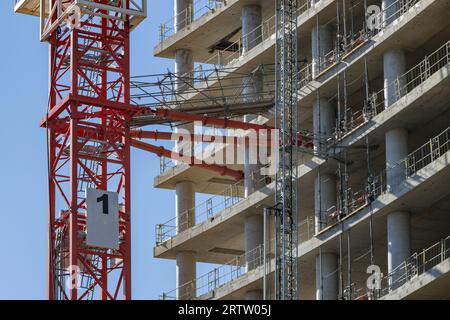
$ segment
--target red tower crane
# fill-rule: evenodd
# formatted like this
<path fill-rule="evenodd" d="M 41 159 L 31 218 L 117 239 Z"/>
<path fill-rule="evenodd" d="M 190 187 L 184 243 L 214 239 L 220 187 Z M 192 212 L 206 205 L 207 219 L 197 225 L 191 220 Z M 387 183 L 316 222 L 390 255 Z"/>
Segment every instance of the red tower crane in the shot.
<path fill-rule="evenodd" d="M 199 121 L 206 126 L 259 130 L 273 129 L 267 126 L 208 116 L 206 111 L 203 115 L 186 112 L 177 112 L 164 105 L 154 108 L 130 103 L 130 32 L 146 17 L 147 9 L 146 0 L 18 0 L 14 11 L 40 17 L 40 38 L 50 44 L 49 63 L 49 96 L 47 112 L 39 124 L 47 130 L 48 174 L 49 197 L 48 202 L 49 235 L 48 250 L 48 299 L 94 299 L 95 292 L 99 293 L 98 299 L 111 300 L 119 299 L 121 290 L 123 299 L 131 299 L 131 259 L 130 148 L 135 147 L 161 156 L 178 158 L 180 154 L 136 140 L 144 138 L 153 139 L 174 140 L 170 132 L 131 130 L 130 124 L 135 116 L 152 114 L 164 122 Z M 113 193 L 117 196 L 118 226 L 117 245 L 107 246 L 91 245 L 88 229 L 89 222 L 87 189 Z M 209 164 L 201 161 L 191 164 L 240 180 L 243 176 L 242 171 L 233 170 L 221 165 Z M 192 135 L 193 139 L 202 141 L 206 136 L 210 143 L 212 138 L 204 135 Z M 103 208 L 103 214 L 108 214 L 107 204 Z M 267 144 L 271 141 L 258 141 L 257 144 Z M 227 137 L 214 137 L 224 142 Z M 97 202 L 104 200 L 103 196 L 97 198 Z"/>
<path fill-rule="evenodd" d="M 49 63 L 50 67 L 48 110 L 40 124 L 48 129 L 49 226 L 48 299 L 79 299 L 92 298 L 96 287 L 102 299 L 117 299 L 122 289 L 124 299 L 131 299 L 131 263 L 130 242 L 131 236 L 130 215 L 130 153 L 131 143 L 129 121 L 139 108 L 130 104 L 130 31 L 146 17 L 146 1 L 114 0 L 21 0 L 16 5 L 16 11 L 38 15 L 41 19 L 41 40 L 50 43 Z M 116 249 L 88 246 L 86 239 L 86 188 L 116 191 L 119 195 L 119 242 Z"/>

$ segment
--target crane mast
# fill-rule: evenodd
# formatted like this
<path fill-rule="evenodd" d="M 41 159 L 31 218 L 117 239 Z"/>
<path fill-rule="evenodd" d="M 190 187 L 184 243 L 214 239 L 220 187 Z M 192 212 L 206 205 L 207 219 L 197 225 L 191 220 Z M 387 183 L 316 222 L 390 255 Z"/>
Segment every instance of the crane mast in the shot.
<path fill-rule="evenodd" d="M 273 209 L 275 214 L 276 242 L 275 247 L 276 255 L 275 292 L 277 300 L 292 300 L 297 298 L 298 294 L 297 246 L 298 242 L 297 221 L 297 180 L 298 176 L 297 167 L 298 112 L 297 107 L 298 75 L 297 42 L 297 16 L 298 4 L 297 0 L 276 0 L 277 33 L 276 50 L 276 61 L 277 67 L 275 121 L 280 137 L 280 151 L 279 168 L 277 173 L 275 205 Z"/>
<path fill-rule="evenodd" d="M 41 40 L 50 43 L 50 86 L 47 112 L 40 124 L 47 129 L 48 149 L 49 223 L 48 299 L 87 299 L 100 298 L 106 300 L 114 300 L 120 298 L 131 299 L 131 215 L 130 192 L 130 119 L 137 110 L 130 102 L 130 31 L 145 15 L 147 2 L 123 0 L 112 1 L 98 0 L 83 1 L 75 0 L 70 1 L 52 0 L 40 2 Z M 119 235 L 117 248 L 104 248 L 89 246 L 87 239 L 87 219 L 86 192 L 88 188 L 117 192 L 119 201 Z"/>

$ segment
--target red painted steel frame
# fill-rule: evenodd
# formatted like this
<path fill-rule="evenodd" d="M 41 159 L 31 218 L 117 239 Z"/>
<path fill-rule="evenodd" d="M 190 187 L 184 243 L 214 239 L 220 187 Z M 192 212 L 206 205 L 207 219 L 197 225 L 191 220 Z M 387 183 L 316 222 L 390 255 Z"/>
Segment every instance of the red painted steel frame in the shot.
<path fill-rule="evenodd" d="M 130 104 L 130 68 L 129 23 L 109 17 L 102 9 L 93 9 L 97 16 L 83 15 L 80 28 L 70 30 L 62 26 L 50 36 L 50 89 L 48 110 L 40 125 L 47 127 L 48 137 L 49 230 L 48 283 L 48 299 L 81 299 L 91 297 L 95 289 L 102 299 L 117 299 L 122 289 L 124 299 L 131 299 L 131 251 L 130 158 L 131 138 L 129 125 L 131 117 L 142 109 Z M 87 187 L 119 192 L 121 205 L 119 214 L 120 246 L 118 250 L 88 247 L 86 243 L 86 206 L 84 193 Z M 233 128 L 262 130 L 272 127 L 158 109 L 157 116 L 176 121 L 200 121 L 204 124 Z M 241 178 L 243 173 L 224 167 L 200 164 L 206 169 Z M 90 280 L 85 287 L 77 288 L 81 276 Z M 98 3 L 114 6 L 109 0 L 91 0 Z M 134 145 L 149 150 L 149 145 L 134 141 Z M 120 0 L 115 5 L 121 8 L 123 1 L 129 6 L 129 0 Z M 56 21 L 57 9 L 50 20 Z M 65 0 L 64 5 L 70 4 L 72 0 Z M 57 0 L 50 0 L 51 7 Z"/>
<path fill-rule="evenodd" d="M 48 299 L 83 299 L 92 296 L 95 289 L 101 299 L 117 299 L 122 289 L 124 299 L 131 299 L 131 267 L 130 149 L 131 145 L 128 122 L 137 108 L 130 105 L 129 64 L 129 23 L 106 17 L 101 9 L 94 9 L 103 17 L 83 15 L 80 27 L 72 30 L 62 27 L 52 34 L 50 40 L 50 93 L 48 110 L 44 123 L 48 129 L 49 175 L 49 230 Z M 120 246 L 118 250 L 88 247 L 86 243 L 86 210 L 84 192 L 87 187 L 120 192 Z M 89 281 L 83 289 L 71 284 L 77 284 L 81 277 Z M 79 134 L 93 129 L 96 137 Z M 99 3 L 114 5 L 105 0 L 94 0 Z M 117 7 L 123 5 L 119 0 Z M 50 19 L 56 21 L 56 15 Z"/>
<path fill-rule="evenodd" d="M 163 156 L 169 158 L 182 161 L 192 166 L 203 168 L 217 173 L 223 176 L 229 176 L 239 181 L 244 178 L 244 174 L 242 171 L 236 170 L 231 169 L 223 165 L 210 164 L 203 160 L 195 158 L 194 156 L 184 156 L 179 153 L 166 149 L 160 146 L 156 146 L 136 140 L 131 139 L 131 145 L 136 148 L 153 153 L 159 156 L 159 157 Z"/>
<path fill-rule="evenodd" d="M 194 142 L 219 143 L 228 143 L 236 145 L 243 143 L 247 145 L 256 145 L 267 146 L 271 145 L 271 138 L 268 134 L 267 137 L 260 138 L 258 137 L 251 139 L 247 136 L 248 137 L 226 136 L 219 135 L 197 134 L 190 134 L 190 140 Z M 130 134 L 132 138 L 144 139 L 163 140 L 171 140 L 176 141 L 180 140 L 181 135 L 176 133 L 170 132 L 153 131 L 135 130 L 131 130 Z"/>

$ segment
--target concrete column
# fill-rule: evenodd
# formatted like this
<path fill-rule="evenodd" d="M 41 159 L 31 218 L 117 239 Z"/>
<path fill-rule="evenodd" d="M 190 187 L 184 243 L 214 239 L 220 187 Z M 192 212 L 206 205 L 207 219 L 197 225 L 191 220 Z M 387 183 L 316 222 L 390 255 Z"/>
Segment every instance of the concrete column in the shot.
<path fill-rule="evenodd" d="M 258 155 L 258 146 L 253 143 L 253 144 L 245 146 L 244 171 L 244 183 L 245 197 L 248 197 L 252 193 L 260 188 L 262 185 L 261 181 L 262 177 L 259 171 L 261 167 Z M 261 70 L 257 70 L 252 74 L 244 78 L 243 83 L 244 87 L 242 93 L 244 101 L 250 103 L 255 102 L 261 99 L 260 93 L 263 91 L 263 75 Z M 243 117 L 245 122 L 250 122 L 256 119 L 257 115 L 247 115 Z M 248 136 L 251 138 L 256 139 L 258 133 L 255 131 Z"/>
<path fill-rule="evenodd" d="M 312 50 L 312 73 L 314 77 L 318 75 L 321 72 L 320 63 L 324 59 L 325 55 L 329 53 L 333 48 L 333 31 L 330 25 L 320 25 L 313 27 L 311 37 L 312 42 L 311 46 Z"/>
<path fill-rule="evenodd" d="M 260 5 L 247 5 L 242 8 L 242 31 L 243 39 L 242 44 L 243 48 L 243 52 L 247 52 L 262 41 L 261 35 L 262 13 Z M 244 175 L 245 177 L 244 181 L 245 197 L 246 197 L 262 186 L 256 182 L 262 179 L 257 170 L 261 168 L 258 164 L 258 148 L 255 146 L 250 146 L 246 145 L 245 150 Z M 260 94 L 263 90 L 263 75 L 261 70 L 257 70 L 243 80 L 243 91 L 242 93 L 244 101 L 249 103 L 258 101 L 261 97 Z M 245 122 L 250 122 L 257 117 L 254 115 L 247 115 L 243 118 Z"/>
<path fill-rule="evenodd" d="M 336 179 L 335 175 L 331 174 L 323 174 L 315 179 L 315 234 L 319 233 L 326 225 L 326 215 L 327 211 L 336 206 L 337 201 L 336 186 Z"/>
<path fill-rule="evenodd" d="M 262 41 L 262 27 L 261 29 L 262 21 L 262 11 L 260 5 L 247 5 L 242 8 L 242 47 L 243 53 L 246 53 Z"/>
<path fill-rule="evenodd" d="M 193 4 L 193 0 L 174 0 L 174 29 L 175 33 L 182 29 L 188 25 L 193 21 L 193 15 L 194 11 Z"/>
<path fill-rule="evenodd" d="M 339 295 L 339 280 L 338 263 L 338 258 L 337 254 L 333 253 L 323 253 L 316 256 L 316 300 L 337 300 Z"/>
<path fill-rule="evenodd" d="M 177 299 L 190 299 L 195 297 L 196 284 L 194 281 L 196 278 L 196 266 L 195 253 L 190 251 L 184 251 L 178 253 L 176 257 L 176 270 L 177 292 Z M 195 224 L 195 210 L 192 209 L 195 207 L 195 194 L 193 182 L 189 181 L 184 181 L 176 183 L 176 201 L 177 223 L 178 232 L 184 231 Z"/>
<path fill-rule="evenodd" d="M 181 93 L 186 90 L 190 88 L 193 83 L 192 78 L 193 77 L 194 63 L 191 51 L 186 49 L 177 49 L 175 56 L 175 73 L 180 79 L 175 82 L 175 92 Z"/>
<path fill-rule="evenodd" d="M 258 259 L 255 259 L 262 253 L 256 250 L 263 242 L 263 214 L 254 214 L 245 218 L 245 226 L 244 224 L 245 232 L 245 246 L 247 269 L 251 270 L 259 266 Z"/>
<path fill-rule="evenodd" d="M 185 251 L 183 252 L 179 252 L 176 257 L 176 278 L 177 284 L 176 297 L 177 299 L 186 300 L 190 299 L 195 298 L 196 294 L 196 285 L 195 281 L 196 277 L 196 267 L 195 252 Z"/>
<path fill-rule="evenodd" d="M 263 243 L 263 214 L 255 214 L 245 218 L 245 241 L 246 263 L 248 270 L 253 270 L 259 266 L 259 261 L 262 261 L 262 252 L 256 249 Z M 254 30 L 261 25 L 261 10 L 260 6 L 252 5 L 243 7 L 242 14 L 243 53 L 246 52 L 261 42 L 261 29 Z M 247 197 L 263 185 L 260 183 L 261 175 L 259 171 L 260 167 L 258 159 L 258 146 L 246 145 L 245 150 L 244 175 L 244 196 Z M 243 79 L 243 93 L 244 101 L 250 103 L 258 101 L 261 97 L 260 94 L 263 90 L 263 75 L 261 70 L 254 71 L 254 73 Z M 246 292 L 245 297 L 246 300 L 263 300 L 263 289 L 256 289 Z M 248 122 L 252 121 L 257 117 L 254 115 L 246 115 L 243 121 Z"/>
<path fill-rule="evenodd" d="M 411 230 L 410 225 L 410 214 L 407 212 L 393 212 L 388 215 L 387 219 L 388 241 L 388 273 L 392 272 L 395 268 L 407 259 L 410 255 Z M 398 163 L 408 155 L 408 133 L 406 129 L 400 128 L 390 130 L 386 132 L 386 172 L 387 186 L 388 190 L 392 190 L 402 182 L 406 178 L 404 162 L 399 166 Z M 391 282 L 393 289 L 402 284 L 396 283 L 401 272 L 392 275 Z"/>
<path fill-rule="evenodd" d="M 175 82 L 175 92 L 182 94 L 184 90 L 185 91 L 190 89 L 193 84 L 193 76 L 194 64 L 191 51 L 184 49 L 177 49 L 175 56 L 175 74 L 179 77 Z M 177 133 L 181 129 L 187 130 L 193 134 L 194 132 L 194 127 L 193 123 L 189 123 L 175 128 Z M 192 141 L 189 155 L 189 147 L 183 149 L 185 156 L 190 156 L 193 152 L 194 145 Z M 175 143 L 175 148 L 178 153 L 184 145 L 182 144 Z"/>
<path fill-rule="evenodd" d="M 260 170 L 261 166 L 259 165 L 258 154 L 258 147 L 256 146 L 246 145 L 245 148 L 244 176 L 244 197 L 248 197 L 262 186 L 262 176 Z M 245 115 L 245 121 L 247 122 L 249 117 Z"/>
<path fill-rule="evenodd" d="M 411 231 L 410 212 L 393 212 L 388 215 L 387 220 L 388 242 L 388 272 L 390 273 L 397 267 L 407 259 L 408 259 L 411 253 Z M 399 278 L 404 270 L 400 270 L 393 273 L 390 279 L 391 289 L 395 289 L 403 284 L 397 282 Z"/>
<path fill-rule="evenodd" d="M 326 145 L 323 144 L 325 138 L 331 136 L 336 124 L 336 114 L 334 106 L 325 98 L 320 98 L 314 103 L 313 110 L 314 149 L 318 153 L 326 152 Z M 326 224 L 326 218 L 325 213 L 331 208 L 336 206 L 336 179 L 334 175 L 330 174 L 321 174 L 321 176 L 316 178 L 315 183 L 315 232 L 318 233 Z"/>
<path fill-rule="evenodd" d="M 385 52 L 383 57 L 384 73 L 384 88 L 385 108 L 389 107 L 398 100 L 398 88 L 405 86 L 405 79 L 401 79 L 397 82 L 398 77 L 402 75 L 406 72 L 406 58 L 405 54 L 403 50 L 399 48 L 394 48 Z"/>
<path fill-rule="evenodd" d="M 404 160 L 408 154 L 408 133 L 406 129 L 398 128 L 387 131 L 385 135 L 386 147 L 386 172 L 387 184 L 388 190 L 391 190 L 401 183 L 406 178 L 405 171 L 406 171 L 405 164 L 402 160 Z"/>
<path fill-rule="evenodd" d="M 196 264 L 195 253 L 190 251 L 186 251 L 177 253 L 176 262 L 177 299 L 190 299 L 196 297 Z M 179 233 L 195 225 L 195 194 L 193 181 L 181 181 L 176 184 L 176 199 L 177 229 Z M 186 49 L 178 49 L 175 54 L 175 74 L 180 78 L 175 83 L 175 89 L 177 93 L 181 93 L 189 88 L 193 83 L 192 79 L 193 75 L 194 63 L 191 51 Z M 174 0 L 174 27 L 175 33 L 182 29 L 191 23 L 193 19 L 193 0 Z M 176 151 L 183 151 L 183 154 L 187 156 L 193 153 L 193 143 L 186 149 L 186 145 L 176 143 L 175 146 Z M 191 133 L 194 133 L 194 124 L 186 124 L 175 128 L 178 132 L 182 129 L 187 130 Z"/>
<path fill-rule="evenodd" d="M 336 110 L 334 106 L 325 98 L 320 98 L 314 102 L 313 109 L 313 120 L 314 142 L 314 148 L 316 152 L 322 151 L 322 152 L 326 151 L 326 146 L 321 143 L 325 141 L 325 138 L 331 136 L 335 130 L 336 122 Z"/>
<path fill-rule="evenodd" d="M 263 73 L 261 69 L 257 69 L 249 75 L 243 78 L 242 83 L 243 87 L 242 94 L 245 102 L 257 102 L 262 98 L 261 94 L 264 88 L 264 82 Z M 248 120 L 252 120 L 256 117 L 254 115 L 250 115 Z"/>
<path fill-rule="evenodd" d="M 262 253 L 263 255 L 263 250 L 256 249 L 261 246 L 264 240 L 263 225 L 263 214 L 253 214 L 255 215 L 248 216 L 245 220 L 245 241 L 246 263 L 248 270 L 252 270 L 258 267 L 263 260 Z M 263 300 L 263 289 L 256 289 L 246 292 L 245 297 L 246 300 Z"/>
<path fill-rule="evenodd" d="M 176 191 L 176 204 L 177 222 L 177 226 L 178 232 L 184 231 L 195 224 L 195 209 L 194 211 L 195 203 L 195 195 L 194 186 L 193 182 L 189 181 L 183 181 L 177 183 L 175 187 Z"/>

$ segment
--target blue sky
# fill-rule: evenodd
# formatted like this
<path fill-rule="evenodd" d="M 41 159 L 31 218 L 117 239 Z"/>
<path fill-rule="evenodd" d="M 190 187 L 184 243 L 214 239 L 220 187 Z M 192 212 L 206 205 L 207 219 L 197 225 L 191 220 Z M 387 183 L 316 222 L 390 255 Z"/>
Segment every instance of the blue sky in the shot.
<path fill-rule="evenodd" d="M 38 18 L 14 14 L 13 9 L 14 0 L 2 1 L 0 3 L 0 30 L 1 35 L 0 54 L 0 82 L 2 121 L 0 132 L 2 148 L 0 160 L 1 176 L 0 192 L 2 200 L 0 214 L 2 225 L 0 233 L 0 299 L 46 299 L 47 215 L 46 152 L 45 130 L 38 126 L 39 119 L 44 115 L 47 101 L 48 45 L 38 41 Z M 173 191 L 154 189 L 152 185 L 154 176 L 159 173 L 159 158 L 133 149 L 132 156 L 132 262 L 133 297 L 137 299 L 156 299 L 161 292 L 175 287 L 175 261 L 153 259 L 154 231 L 155 225 L 174 217 L 174 203 L 175 195 Z M 151 74 L 163 72 L 172 67 L 174 61 L 152 57 L 152 52 L 158 38 L 158 24 L 169 19 L 173 11 L 172 2 L 165 0 L 149 1 L 149 18 L 133 32 L 131 50 L 131 75 Z"/>

